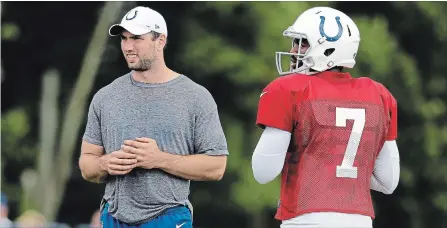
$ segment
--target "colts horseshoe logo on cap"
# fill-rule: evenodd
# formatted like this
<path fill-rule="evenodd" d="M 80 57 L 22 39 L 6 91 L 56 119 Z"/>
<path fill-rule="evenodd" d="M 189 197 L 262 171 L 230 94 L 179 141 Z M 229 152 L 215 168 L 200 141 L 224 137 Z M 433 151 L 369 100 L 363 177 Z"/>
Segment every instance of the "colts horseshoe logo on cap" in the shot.
<path fill-rule="evenodd" d="M 134 13 L 135 14 L 131 17 L 128 16 L 133 12 L 131 10 L 127 15 L 126 13 L 126 18 L 125 16 L 126 20 L 131 20 L 135 18 L 136 18 L 138 10 L 133 11 Z"/>

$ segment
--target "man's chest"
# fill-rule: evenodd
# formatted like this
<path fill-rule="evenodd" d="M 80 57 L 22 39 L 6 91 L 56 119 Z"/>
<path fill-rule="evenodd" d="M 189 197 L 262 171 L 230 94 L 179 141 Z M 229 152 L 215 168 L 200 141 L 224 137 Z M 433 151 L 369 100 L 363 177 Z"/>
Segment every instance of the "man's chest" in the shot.
<path fill-rule="evenodd" d="M 194 134 L 195 116 L 192 109 L 186 103 L 176 102 L 166 99 L 151 99 L 141 102 L 137 102 L 131 99 L 115 98 L 103 103 L 101 110 L 100 120 L 101 126 L 101 132 L 103 139 L 111 150 L 117 150 L 124 140 L 131 139 L 138 137 L 148 137 L 154 139 L 163 146 L 166 144 L 171 143 L 175 140 L 182 141 L 188 140 Z"/>

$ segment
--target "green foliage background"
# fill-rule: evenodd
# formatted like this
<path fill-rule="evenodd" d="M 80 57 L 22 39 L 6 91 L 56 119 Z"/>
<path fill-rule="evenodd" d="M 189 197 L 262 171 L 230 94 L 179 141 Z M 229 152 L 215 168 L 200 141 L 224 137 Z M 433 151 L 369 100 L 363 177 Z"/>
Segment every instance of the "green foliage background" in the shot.
<path fill-rule="evenodd" d="M 265 185 L 258 185 L 253 178 L 250 163 L 251 155 L 261 132 L 254 124 L 259 95 L 264 86 L 277 77 L 274 59 L 274 51 L 287 51 L 291 41 L 282 37 L 282 33 L 300 13 L 312 6 L 326 5 L 340 9 L 352 17 L 359 27 L 362 39 L 356 67 L 349 71 L 355 76 L 368 76 L 383 83 L 395 96 L 399 105 L 399 147 L 401 155 L 401 180 L 395 193 L 389 196 L 373 193 L 377 216 L 375 227 L 437 228 L 447 226 L 447 101 L 447 15 L 447 4 L 443 2 L 198 2 L 179 3 L 157 2 L 137 2 L 157 10 L 166 17 L 170 34 L 166 57 L 168 65 L 208 88 L 216 100 L 231 153 L 226 174 L 222 181 L 214 183 L 193 183 L 191 198 L 195 206 L 195 223 L 197 227 L 278 227 L 278 222 L 272 219 L 279 191 L 279 180 Z M 11 205 L 11 217 L 16 217 L 24 210 L 20 177 L 23 170 L 35 167 L 38 156 L 40 85 L 44 71 L 53 67 L 61 71 L 61 94 L 59 100 L 61 112 L 65 110 L 98 16 L 103 3 L 72 3 L 42 2 L 37 3 L 2 2 L 2 68 L 1 165 L 1 190 L 9 196 Z M 76 167 L 72 173 L 57 217 L 57 221 L 73 224 L 89 222 L 91 213 L 97 208 L 104 186 L 85 183 Z M 109 39 L 90 97 L 100 88 L 127 72 L 117 39 Z M 122 9 L 122 15 L 137 3 L 129 3 Z M 65 25 L 57 28 L 55 19 L 63 18 Z M 75 152 L 72 162 L 76 166 L 79 153 Z"/>

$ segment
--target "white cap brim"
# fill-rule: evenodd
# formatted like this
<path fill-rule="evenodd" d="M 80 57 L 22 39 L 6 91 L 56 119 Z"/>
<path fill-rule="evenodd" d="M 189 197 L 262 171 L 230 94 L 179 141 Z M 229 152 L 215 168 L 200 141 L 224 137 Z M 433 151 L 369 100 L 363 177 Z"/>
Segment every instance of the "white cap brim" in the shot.
<path fill-rule="evenodd" d="M 123 30 L 125 30 L 134 35 L 143 35 L 148 33 L 151 32 L 151 29 L 142 27 L 137 25 L 131 24 L 130 23 L 128 24 L 122 23 L 124 24 L 115 24 L 110 27 L 109 31 L 109 35 L 112 36 L 117 36 L 122 34 Z"/>

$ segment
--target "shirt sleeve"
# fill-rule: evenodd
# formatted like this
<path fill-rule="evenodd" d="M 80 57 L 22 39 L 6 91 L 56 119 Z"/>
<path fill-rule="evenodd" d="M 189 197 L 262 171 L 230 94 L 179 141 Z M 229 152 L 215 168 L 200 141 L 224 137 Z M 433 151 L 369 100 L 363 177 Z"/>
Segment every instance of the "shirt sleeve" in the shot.
<path fill-rule="evenodd" d="M 100 146 L 103 146 L 102 136 L 101 133 L 100 108 L 99 100 L 97 95 L 95 94 L 89 106 L 88 114 L 87 118 L 87 122 L 84 134 L 82 139 L 87 142 L 93 144 Z"/>
<path fill-rule="evenodd" d="M 390 120 L 389 118 L 389 123 L 388 132 L 384 139 L 387 141 L 392 141 L 397 139 L 398 125 L 397 118 L 398 114 L 397 109 L 397 101 L 394 97 L 385 86 L 380 83 L 376 82 L 381 92 L 381 95 L 385 104 L 384 103 L 385 108 L 388 113 Z"/>
<path fill-rule="evenodd" d="M 214 99 L 207 89 L 203 89 L 203 91 L 197 100 L 197 105 L 195 119 L 194 140 L 195 154 L 218 155 L 229 155 L 226 139 L 220 120 L 217 105 Z"/>
<path fill-rule="evenodd" d="M 389 105 L 390 119 L 390 123 L 388 131 L 388 133 L 385 139 L 388 141 L 392 141 L 397 139 L 398 124 L 397 123 L 397 102 L 395 98 L 389 93 L 388 99 Z"/>
<path fill-rule="evenodd" d="M 257 117 L 256 123 L 260 128 L 270 127 L 280 129 L 289 132 L 291 132 L 293 128 L 293 113 L 294 111 L 292 99 L 292 95 L 289 90 L 281 87 L 278 81 L 274 81 L 267 86 L 262 92 L 259 99 Z"/>

